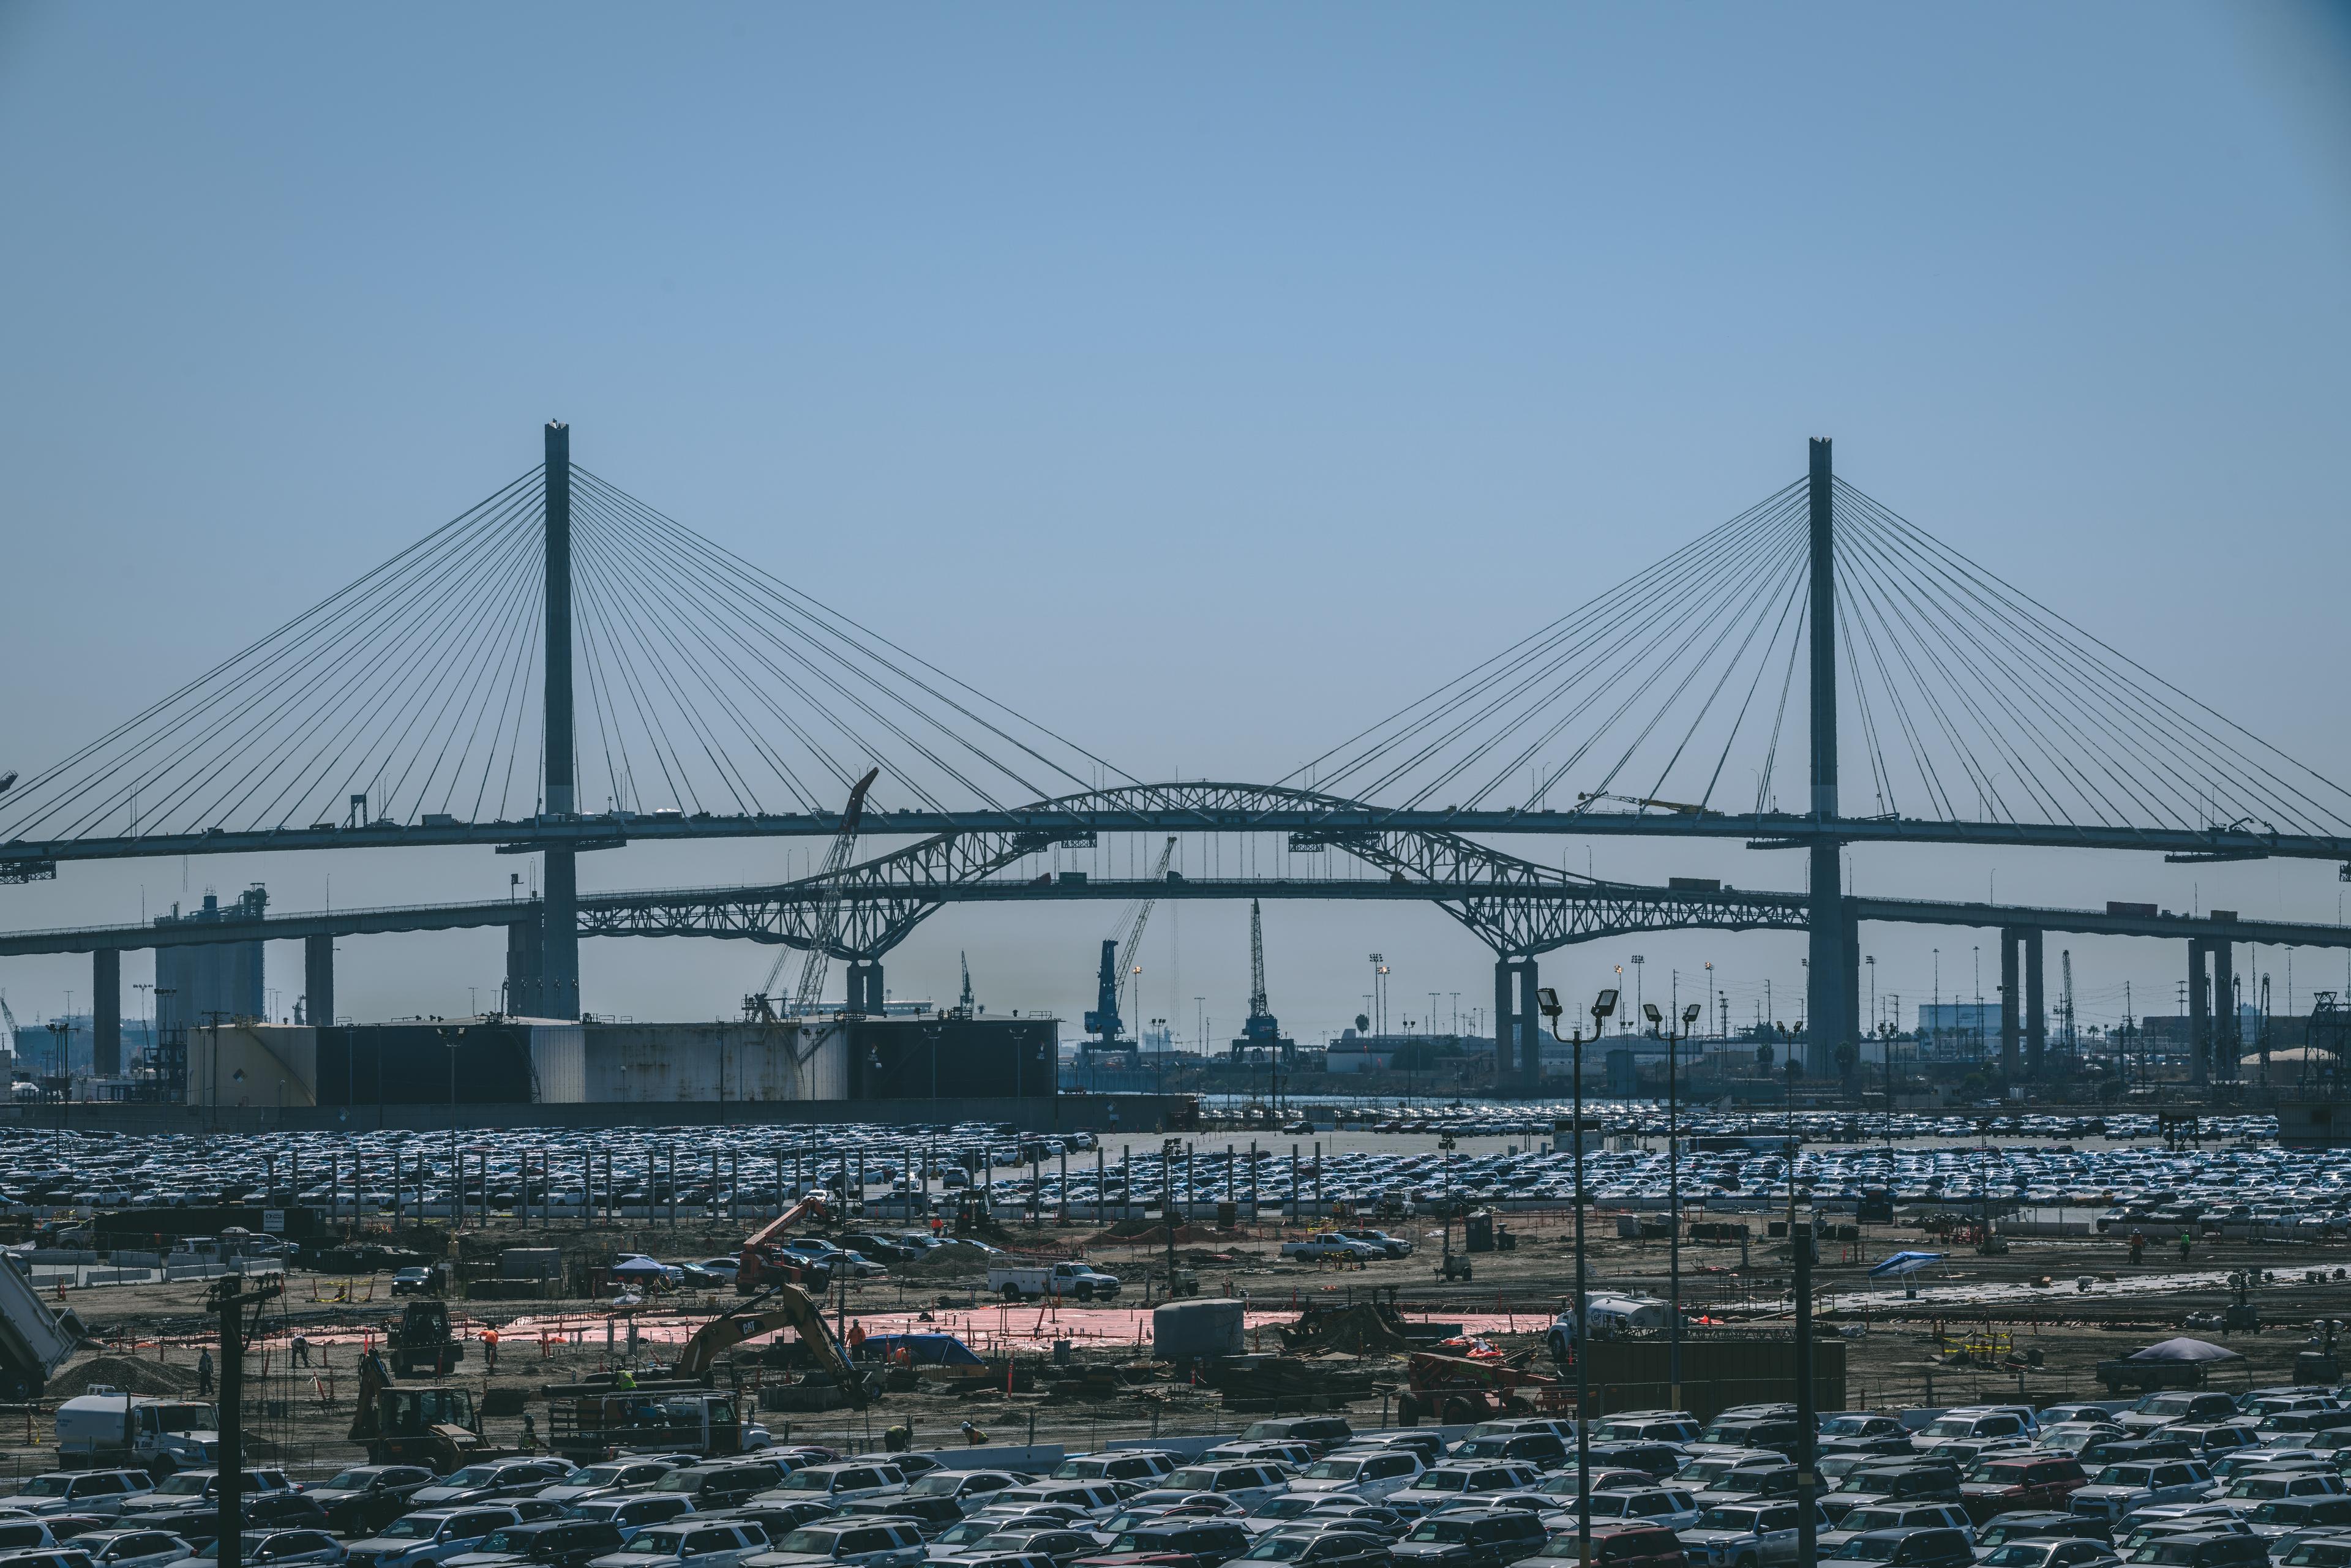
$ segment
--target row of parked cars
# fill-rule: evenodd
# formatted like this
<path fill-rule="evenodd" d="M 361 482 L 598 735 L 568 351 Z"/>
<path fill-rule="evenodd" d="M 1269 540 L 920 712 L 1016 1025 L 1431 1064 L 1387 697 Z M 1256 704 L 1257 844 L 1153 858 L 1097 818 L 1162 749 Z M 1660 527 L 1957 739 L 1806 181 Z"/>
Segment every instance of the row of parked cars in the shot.
<path fill-rule="evenodd" d="M 1194 1458 L 1143 1447 L 1071 1457 L 1044 1477 L 1002 1469 L 950 1469 L 913 1455 L 843 1458 L 821 1448 L 780 1447 L 716 1461 L 682 1455 L 627 1455 L 581 1468 L 553 1457 L 481 1461 L 441 1477 L 417 1466 L 362 1465 L 308 1487 L 270 1468 L 244 1472 L 242 1530 L 248 1562 L 360 1568 L 1207 1568 L 1240 1561 L 1328 1568 L 1549 1568 L 1577 1555 L 1578 1494 L 1588 1495 L 1596 1560 L 1608 1568 L 1774 1568 L 1795 1558 L 1801 1515 L 1793 1456 L 1801 1428 L 1792 1406 L 1735 1408 L 1701 1426 L 1684 1412 L 1632 1412 L 1593 1422 L 1588 1478 L 1578 1470 L 1573 1422 L 1538 1416 L 1485 1422 L 1452 1445 L 1427 1428 L 1358 1436 L 1337 1416 L 1269 1420 Z M 1868 1412 L 1830 1415 L 1817 1425 L 1813 1523 L 1822 1556 L 1870 1568 L 2112 1568 L 2120 1562 L 2177 1568 L 2351 1568 L 2351 1412 L 2332 1391 L 2291 1387 L 2247 1394 L 2167 1391 L 2130 1406 L 1980 1406 L 1946 1410 L 1921 1427 Z M 219 1475 L 191 1469 L 153 1483 L 143 1470 L 66 1471 L 34 1478 L 0 1500 L 0 1568 L 213 1568 Z"/>

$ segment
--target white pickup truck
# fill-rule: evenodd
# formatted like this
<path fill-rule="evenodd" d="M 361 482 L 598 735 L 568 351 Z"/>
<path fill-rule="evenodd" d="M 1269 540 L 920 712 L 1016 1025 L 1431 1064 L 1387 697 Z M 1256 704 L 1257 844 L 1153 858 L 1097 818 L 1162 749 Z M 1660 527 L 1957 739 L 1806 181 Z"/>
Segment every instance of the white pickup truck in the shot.
<path fill-rule="evenodd" d="M 69 1469 L 87 1465 L 137 1464 L 162 1477 L 181 1469 L 202 1469 L 218 1458 L 218 1415 L 211 1402 L 133 1396 L 108 1385 L 93 1385 L 86 1394 L 60 1403 L 55 1419 L 55 1432 L 61 1462 Z"/>
<path fill-rule="evenodd" d="M 1367 1262 L 1385 1257 L 1384 1249 L 1367 1242 L 1359 1241 L 1333 1233 L 1313 1234 L 1303 1239 L 1283 1243 L 1280 1249 L 1281 1256 L 1288 1259 L 1312 1261 L 1339 1260 L 1358 1263 Z"/>
<path fill-rule="evenodd" d="M 1081 1301 L 1115 1297 L 1123 1287 L 1119 1278 L 1098 1270 L 1080 1260 L 1040 1266 L 991 1266 L 987 1275 L 987 1288 L 1011 1302 L 1026 1298 L 1065 1297 Z"/>

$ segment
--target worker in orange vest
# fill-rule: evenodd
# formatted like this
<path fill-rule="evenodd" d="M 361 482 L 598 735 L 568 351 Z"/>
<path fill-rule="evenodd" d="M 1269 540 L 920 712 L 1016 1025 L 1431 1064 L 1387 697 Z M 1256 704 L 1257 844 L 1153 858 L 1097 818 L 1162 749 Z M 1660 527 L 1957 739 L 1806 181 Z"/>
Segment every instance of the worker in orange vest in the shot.
<path fill-rule="evenodd" d="M 867 1336 L 861 1322 L 852 1322 L 847 1333 L 847 1345 L 852 1360 L 862 1359 L 862 1354 Z"/>
<path fill-rule="evenodd" d="M 493 1325 L 484 1328 L 481 1335 L 484 1350 L 486 1371 L 492 1374 L 496 1373 L 499 1338 L 496 1329 Z"/>

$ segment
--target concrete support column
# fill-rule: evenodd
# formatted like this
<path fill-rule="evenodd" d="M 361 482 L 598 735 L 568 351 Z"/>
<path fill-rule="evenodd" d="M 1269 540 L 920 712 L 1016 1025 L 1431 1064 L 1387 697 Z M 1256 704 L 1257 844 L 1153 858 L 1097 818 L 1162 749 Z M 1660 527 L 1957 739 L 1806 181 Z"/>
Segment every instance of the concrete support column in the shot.
<path fill-rule="evenodd" d="M 1495 1082 L 1499 1087 L 1512 1082 L 1519 1068 L 1515 1050 L 1515 1010 L 1512 988 L 1512 964 L 1508 957 L 1498 957 L 1494 970 L 1494 994 L 1493 1015 L 1495 1047 Z"/>
<path fill-rule="evenodd" d="M 99 949 L 93 952 L 93 1075 L 100 1079 L 118 1077 L 121 1072 L 120 950 Z"/>
<path fill-rule="evenodd" d="M 2036 928 L 2022 933 L 2025 945 L 2025 1001 L 2026 1075 L 2036 1083 L 2045 1077 L 2046 1020 L 2043 932 Z"/>
<path fill-rule="evenodd" d="M 2237 1079 L 2241 1049 L 2241 1015 L 2237 1009 L 2232 944 L 2225 939 L 2213 939 L 2208 944 L 2213 958 L 2212 989 L 2214 1016 L 2212 1078 L 2217 1082 L 2232 1082 Z"/>
<path fill-rule="evenodd" d="M 2021 1073 L 2019 1025 L 2021 1002 L 2019 966 L 2020 932 L 2013 928 L 2002 928 L 2000 933 L 2000 990 L 2001 1069 L 2004 1081 L 2012 1084 L 2018 1081 Z"/>
<path fill-rule="evenodd" d="M 2202 938 L 2189 938 L 2188 988 L 2191 1082 L 2199 1086 L 2209 1082 L 2211 1054 L 2209 977 L 2207 965 L 2208 943 Z"/>
<path fill-rule="evenodd" d="M 1543 1071 L 1539 1004 L 1536 996 L 1539 981 L 1538 962 L 1530 956 L 1512 966 L 1518 977 L 1516 1016 L 1521 1081 L 1529 1093 L 1540 1093 L 1542 1088 Z"/>
<path fill-rule="evenodd" d="M 543 946 L 539 918 L 532 917 L 516 921 L 507 927 L 507 992 L 504 1011 L 517 1017 L 546 1017 L 541 992 Z"/>
<path fill-rule="evenodd" d="M 321 1027 L 331 1026 L 336 1019 L 334 956 L 334 938 L 330 936 L 310 936 L 304 940 L 305 1018 L 312 1026 Z"/>
<path fill-rule="evenodd" d="M 576 815 L 572 671 L 571 562 L 571 476 L 568 425 L 553 421 L 545 428 L 543 619 L 545 627 L 543 716 L 545 813 L 555 820 Z M 576 852 L 565 849 L 545 852 L 541 980 L 542 1016 L 569 1019 L 580 1017 Z"/>
<path fill-rule="evenodd" d="M 865 996 L 865 1010 L 869 1016 L 881 1017 L 885 1013 L 886 992 L 883 965 L 876 959 L 865 965 L 866 991 Z"/>

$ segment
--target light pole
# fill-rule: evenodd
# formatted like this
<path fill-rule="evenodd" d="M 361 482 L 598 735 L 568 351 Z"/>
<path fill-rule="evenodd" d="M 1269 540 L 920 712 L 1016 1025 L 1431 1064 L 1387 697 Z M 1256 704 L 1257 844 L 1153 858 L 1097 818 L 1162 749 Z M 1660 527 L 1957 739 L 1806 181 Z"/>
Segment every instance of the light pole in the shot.
<path fill-rule="evenodd" d="M 1580 1026 L 1573 1037 L 1573 1154 L 1575 1178 L 1575 1303 L 1573 1341 L 1577 1394 L 1577 1482 L 1579 1563 L 1591 1568 L 1591 1545 L 1588 1364 L 1583 1346 L 1588 1324 L 1588 1287 L 1584 1228 L 1584 1186 L 1582 1053 L 1584 1036 Z M 1605 1019 L 1614 1013 L 1620 992 L 1616 988 L 1600 990 L 1591 1009 L 1593 1039 L 1598 1040 Z M 1556 1040 L 1562 1009 L 1555 988 L 1540 988 L 1537 1002 Z"/>
<path fill-rule="evenodd" d="M 1683 1009 L 1678 1017 L 1678 1034 L 1670 1027 L 1664 1032 L 1668 1050 L 1669 1277 L 1669 1403 L 1674 1409 L 1681 1409 L 1680 1365 L 1681 1327 L 1679 1294 L 1678 1240 L 1679 1237 L 1677 1061 L 1679 1044 L 1689 1037 L 1690 1029 L 1702 1012 L 1702 1004 L 1693 1003 Z M 1646 1004 L 1644 1010 L 1654 1027 L 1663 1019 L 1655 1004 Z"/>
<path fill-rule="evenodd" d="M 436 1026 L 435 1031 L 446 1050 L 449 1071 L 449 1134 L 452 1181 L 450 1209 L 453 1234 L 458 1227 L 458 1194 L 462 1191 L 457 1134 L 456 1098 L 456 1061 L 459 1030 Z"/>

